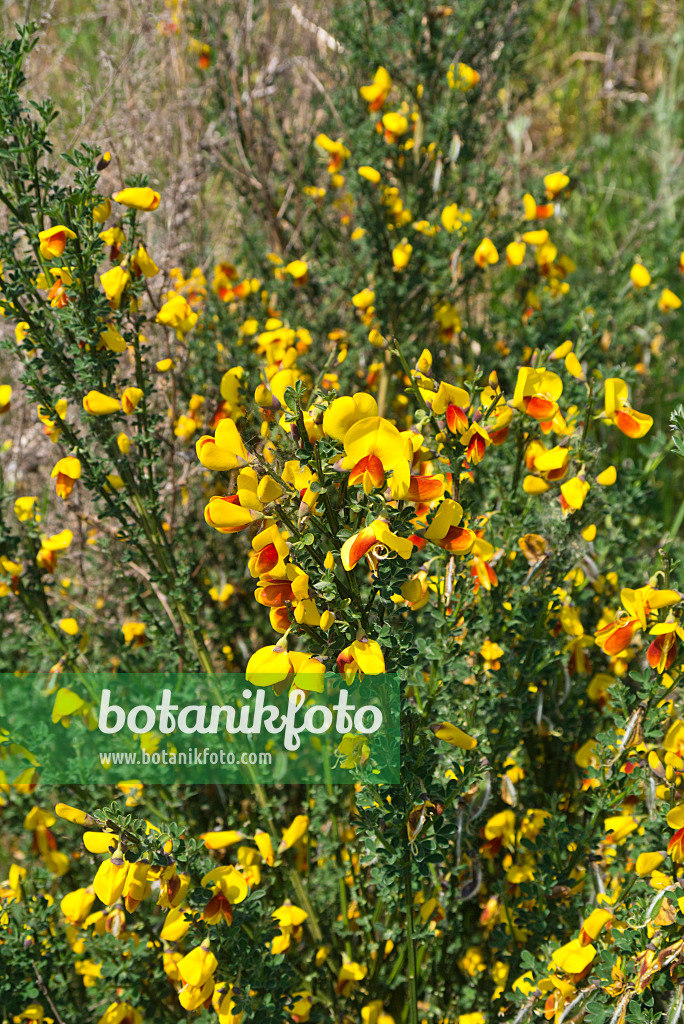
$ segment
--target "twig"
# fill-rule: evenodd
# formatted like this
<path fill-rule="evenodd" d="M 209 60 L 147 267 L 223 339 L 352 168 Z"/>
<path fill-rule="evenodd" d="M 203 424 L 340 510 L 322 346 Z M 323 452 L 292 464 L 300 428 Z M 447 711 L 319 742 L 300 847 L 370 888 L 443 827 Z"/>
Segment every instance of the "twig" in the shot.
<path fill-rule="evenodd" d="M 182 636 L 182 631 L 171 609 L 166 597 L 149 575 L 142 567 L 133 562 L 129 562 L 130 567 L 142 577 L 149 585 L 152 589 L 155 595 L 163 607 L 178 637 Z"/>
<path fill-rule="evenodd" d="M 315 35 L 319 45 L 326 47 L 331 50 L 338 53 L 344 53 L 344 46 L 336 40 L 329 32 L 310 21 L 304 14 L 299 6 L 295 3 L 290 3 L 290 12 L 293 18 L 299 25 Z"/>
<path fill-rule="evenodd" d="M 64 1024 L 64 1022 L 52 999 L 45 983 L 35 963 L 32 964 L 35 973 L 38 986 L 41 992 L 45 998 L 55 1016 L 57 1024 Z"/>

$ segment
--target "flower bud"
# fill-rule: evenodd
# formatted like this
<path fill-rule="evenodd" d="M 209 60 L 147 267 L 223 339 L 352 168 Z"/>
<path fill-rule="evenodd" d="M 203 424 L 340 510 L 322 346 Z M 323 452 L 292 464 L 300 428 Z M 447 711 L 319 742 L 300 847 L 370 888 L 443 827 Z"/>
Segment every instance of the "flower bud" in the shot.
<path fill-rule="evenodd" d="M 61 818 L 76 824 L 90 826 L 97 824 L 95 819 L 88 813 L 73 807 L 64 803 L 57 803 L 55 807 L 55 813 Z"/>

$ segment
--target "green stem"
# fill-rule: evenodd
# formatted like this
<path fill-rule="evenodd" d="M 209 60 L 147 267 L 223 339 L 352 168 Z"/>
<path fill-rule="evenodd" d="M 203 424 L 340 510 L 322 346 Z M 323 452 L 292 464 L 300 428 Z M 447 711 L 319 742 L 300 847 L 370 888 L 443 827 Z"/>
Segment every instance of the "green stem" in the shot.
<path fill-rule="evenodd" d="M 368 623 L 366 615 L 366 611 L 363 605 L 357 580 L 353 569 L 349 570 L 344 569 L 350 585 L 352 601 L 356 609 L 360 616 L 361 622 L 364 630 L 368 630 Z"/>
<path fill-rule="evenodd" d="M 307 926 L 315 943 L 320 946 L 323 942 L 323 936 L 317 916 L 301 879 L 295 867 L 284 861 L 285 870 L 296 895 L 299 905 L 308 913 Z M 270 833 L 275 850 L 278 845 L 278 833 L 269 809 L 267 797 L 263 786 L 254 782 L 254 790 L 257 800 L 260 805 Z"/>
<path fill-rule="evenodd" d="M 408 1007 L 410 1024 L 418 1024 L 417 987 L 417 972 L 416 953 L 413 924 L 413 900 L 411 880 L 411 863 L 407 853 L 407 860 L 404 869 L 404 889 L 407 941 L 408 963 Z"/>
<path fill-rule="evenodd" d="M 338 525 L 334 511 L 331 504 L 327 488 L 324 482 L 325 478 L 318 444 L 314 442 L 314 454 L 321 491 L 327 519 L 330 526 L 333 537 L 337 534 Z"/>
<path fill-rule="evenodd" d="M 422 395 L 418 386 L 414 379 L 406 359 L 396 338 L 393 338 L 391 343 L 390 348 L 398 358 L 402 367 L 404 372 L 411 382 L 411 387 L 419 403 L 426 411 L 430 412 L 430 409 Z"/>
<path fill-rule="evenodd" d="M 578 453 L 578 458 L 582 459 L 586 440 L 590 426 L 593 407 L 593 397 L 594 381 L 592 377 L 589 382 L 586 412 Z"/>
<path fill-rule="evenodd" d="M 515 495 L 518 487 L 523 463 L 524 443 L 524 432 L 521 424 L 518 425 L 518 434 L 516 456 L 516 460 L 513 479 L 511 489 L 511 494 Z"/>

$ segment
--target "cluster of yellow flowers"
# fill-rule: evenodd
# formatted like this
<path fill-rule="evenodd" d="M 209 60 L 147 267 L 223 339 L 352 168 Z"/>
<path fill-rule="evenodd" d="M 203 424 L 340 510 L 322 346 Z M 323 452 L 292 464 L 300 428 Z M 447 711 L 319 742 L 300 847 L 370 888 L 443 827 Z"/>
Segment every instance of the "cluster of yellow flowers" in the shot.
<path fill-rule="evenodd" d="M 200 836 L 206 850 L 222 861 L 229 850 L 235 850 L 235 864 L 219 863 L 199 879 L 178 868 L 173 853 L 185 844 L 168 840 L 162 846 L 165 866 L 153 867 L 147 859 L 127 859 L 127 838 L 113 833 L 85 811 L 59 802 L 53 812 L 34 806 L 27 815 L 23 826 L 34 834 L 34 846 L 53 874 L 61 877 L 70 869 L 70 857 L 57 850 L 51 829 L 58 817 L 83 827 L 82 843 L 88 853 L 103 857 L 91 884 L 65 893 L 60 900 L 61 919 L 65 937 L 75 957 L 75 969 L 87 989 L 99 985 L 103 964 L 88 957 L 89 938 L 107 933 L 123 944 L 140 934 L 132 927 L 136 910 L 144 901 L 153 900 L 161 917 L 159 936 L 147 944 L 158 951 L 166 974 L 184 1011 L 192 1011 L 211 1005 L 221 1024 L 240 1024 L 243 1014 L 235 1011 L 234 981 L 220 980 L 210 937 L 193 946 L 190 939 L 200 924 L 211 927 L 232 923 L 234 910 L 261 883 L 263 871 L 286 871 L 287 851 L 292 851 L 295 872 L 303 870 L 307 857 L 309 818 L 305 813 L 296 815 L 276 845 L 270 833 L 258 829 L 251 837 L 235 829 L 207 832 Z M 287 900 L 271 913 L 277 933 L 268 946 L 273 957 L 300 944 L 309 912 Z M 0 922 L 7 924 L 7 908 L 24 900 L 25 867 L 14 865 L 7 880 L 0 884 Z M 348 998 L 367 974 L 367 968 L 348 958 L 337 973 L 336 992 L 340 999 Z M 119 999 L 104 1011 L 98 1024 L 141 1024 L 143 1017 L 135 1007 Z M 293 992 L 288 1011 L 295 1022 L 306 1022 L 317 998 L 314 992 L 307 988 Z M 363 1020 L 393 1024 L 393 1018 L 383 1011 L 382 1002 L 376 999 L 363 1009 Z M 33 1003 L 16 1021 L 48 1021 L 41 1003 Z M 142 787 L 131 783 L 121 783 L 128 804 L 134 807 L 141 797 Z M 315 967 L 326 971 L 330 948 L 321 944 L 315 952 Z M 352 876 L 360 869 L 357 856 L 345 866 Z M 190 898 L 201 889 L 205 897 L 202 907 Z M 159 828 L 146 820 L 146 834 L 159 834 Z M 430 901 L 425 921 L 434 913 L 436 901 Z M 352 840 L 354 831 L 350 827 L 347 838 Z"/>
<path fill-rule="evenodd" d="M 656 899 L 675 888 L 684 853 L 684 728 L 670 695 L 677 682 L 681 593 L 656 574 L 640 587 L 618 587 L 617 573 L 602 571 L 595 541 L 611 529 L 601 497 L 624 473 L 593 447 L 592 431 L 637 443 L 651 432 L 654 418 L 631 405 L 628 373 L 601 360 L 610 346 L 567 326 L 547 344 L 524 347 L 513 375 L 495 361 L 512 353 L 508 340 L 499 337 L 490 352 L 464 333 L 459 281 L 478 281 L 485 297 L 499 275 L 508 275 L 516 323 L 533 328 L 547 304 L 562 309 L 576 265 L 552 240 L 550 229 L 572 185 L 564 169 L 545 175 L 538 196 L 524 194 L 516 230 L 484 236 L 473 194 L 419 212 L 401 173 L 414 159 L 438 189 L 445 164 L 458 160 L 459 138 L 446 153 L 427 139 L 417 96 L 386 109 L 395 84 L 381 66 L 361 90 L 378 159 L 355 167 L 351 143 L 321 133 L 315 138 L 322 182 L 301 186 L 317 210 L 327 201 L 346 241 L 366 245 L 371 230 L 357 195 L 373 203 L 385 247 L 386 275 L 352 276 L 325 339 L 307 318 L 307 298 L 320 268 L 305 250 L 294 260 L 269 252 L 259 278 L 223 260 L 212 271 L 171 269 L 155 308 L 130 294 L 134 283 L 162 273 L 136 232 L 134 217 L 105 228 L 116 206 L 145 215 L 159 208 L 161 195 L 150 187 L 125 188 L 95 205 L 92 212 L 111 265 L 99 275 L 99 301 L 109 303 L 91 347 L 111 368 L 98 387 L 77 395 L 86 423 L 112 427 L 109 449 L 119 471 L 107 473 L 103 496 L 124 500 L 132 485 L 129 465 L 150 436 L 144 418 L 156 400 L 174 455 L 181 450 L 187 471 L 178 487 L 187 514 L 193 480 L 202 482 L 206 527 L 231 537 L 242 572 L 205 580 L 209 599 L 223 609 L 247 579 L 275 637 L 255 626 L 243 658 L 247 681 L 258 686 L 320 692 L 331 669 L 349 686 L 394 669 L 398 647 L 391 629 L 433 614 L 466 667 L 465 688 L 495 681 L 523 627 L 514 610 L 516 595 L 541 579 L 549 584 L 535 641 L 547 645 L 566 681 L 586 675 L 586 702 L 599 713 L 611 706 L 611 690 L 638 656 L 662 682 L 663 742 L 644 741 L 638 710 L 608 752 L 598 733 L 570 751 L 578 777 L 562 787 L 563 811 L 617 776 L 644 770 L 643 798 L 670 804 L 666 822 L 675 831 L 666 851 L 640 848 L 643 818 L 635 795 L 614 803 L 590 868 L 577 842 L 568 843 L 563 885 L 536 899 L 571 900 L 596 872 L 596 903 L 568 942 L 547 936 L 553 948 L 546 972 L 526 970 L 514 979 L 503 953 L 490 956 L 484 944 L 497 928 L 520 950 L 533 935 L 525 923 L 534 904 L 531 893 L 552 813 L 517 798 L 528 769 L 522 746 L 508 750 L 498 793 L 504 808 L 484 817 L 492 794 L 488 768 L 480 834 L 468 852 L 461 845 L 463 817 L 483 794 L 477 784 L 459 795 L 455 868 L 409 892 L 409 908 L 431 936 L 446 939 L 447 886 L 472 887 L 479 900 L 479 936 L 457 962 L 463 976 L 492 975 L 495 1000 L 513 992 L 559 1024 L 601 983 L 589 980 L 598 958 L 628 926 L 622 916 L 633 879 L 646 880 Z M 91 884 L 66 892 L 60 903 L 64 935 L 85 988 L 100 986 L 103 965 L 88 952 L 94 935 L 150 944 L 184 1012 L 213 1008 L 221 1024 L 240 1024 L 238 978 L 219 968 L 216 937 L 269 872 L 279 872 L 292 897 L 273 909 L 272 956 L 305 956 L 334 977 L 335 1013 L 349 1019 L 344 1000 L 357 995 L 363 1024 L 394 1024 L 384 1000 L 367 998 L 364 982 L 392 952 L 392 939 L 374 952 L 375 962 L 357 963 L 349 952 L 333 966 L 301 881 L 313 847 L 307 814 L 298 814 L 279 838 L 274 831 L 223 829 L 200 836 L 216 864 L 196 878 L 183 868 L 187 837 L 163 840 L 154 863 L 139 854 L 133 835 L 61 802 L 53 811 L 34 805 L 24 819 L 36 855 L 55 878 L 67 876 L 73 860 L 58 848 L 52 829 L 57 817 L 82 827 L 85 851 L 102 857 Z M 667 943 L 662 932 L 684 909 L 683 898 L 664 899 L 644 926 L 648 942 L 630 964 L 619 960 L 603 990 L 618 1000 L 617 1024 L 657 975 L 684 955 L 684 942 Z M 65 316 L 80 299 L 74 229 L 60 223 L 39 232 L 40 287 L 51 317 Z M 71 528 L 42 534 L 28 560 L 11 551 L 0 555 L 0 598 L 19 596 L 29 567 L 68 603 L 70 580 L 53 589 L 54 576 L 75 538 Z M 430 328 L 404 339 L 386 282 L 405 288 L 425 246 L 434 257 L 444 245 L 453 288 L 417 282 Z M 426 712 L 414 738 L 455 748 L 459 762 L 438 768 L 440 784 L 462 782 L 479 723 L 439 720 L 429 728 Z M 168 397 L 200 334 L 218 368 L 212 388 L 191 381 L 181 402 Z M 81 449 L 69 444 L 51 471 L 60 510 L 89 472 Z M 340 842 L 344 926 L 353 929 L 360 910 L 347 902 L 345 886 L 365 882 L 350 825 Z M 410 854 L 445 807 L 425 793 L 402 824 Z M 93 706 L 67 687 L 54 688 L 53 722 L 67 726 L 77 716 L 93 727 Z M 445 74 L 453 102 L 470 103 L 481 76 L 465 63 L 453 62 Z M 36 412 L 49 441 L 62 446 L 70 410 L 63 397 Z M 7 927 L 9 905 L 22 903 L 26 868 L 16 862 L 0 887 L 0 926 Z M 98 1024 L 143 1024 L 139 1008 L 122 999 L 105 1008 Z M 521 683 L 538 707 L 535 737 L 552 737 L 544 715 L 545 677 Z M 0 769 L 0 806 L 10 791 L 30 797 L 37 783 L 33 767 L 10 781 Z M 291 991 L 290 1015 L 296 1024 L 307 1021 L 318 996 L 309 986 Z M 343 767 L 362 764 L 369 754 L 361 736 L 349 735 L 338 746 Z M 12 506 L 17 523 L 41 524 L 38 496 L 21 495 Z M 129 618 L 120 626 L 128 651 L 148 644 L 147 623 Z M 572 548 L 573 568 L 553 578 L 554 535 Z M 644 264 L 635 263 L 624 289 L 648 295 L 652 280 Z M 75 604 L 55 622 L 64 635 L 84 642 Z M 423 674 L 432 689 L 420 714 L 442 696 L 444 666 Z M 381 787 L 373 789 L 364 808 L 392 812 L 394 797 Z M 665 316 L 682 306 L 677 294 L 665 287 L 652 304 Z M 118 783 L 127 806 L 138 807 L 144 787 L 137 779 Z M 145 903 L 159 930 L 146 938 L 133 917 Z M 165 340 L 163 351 L 136 329 L 131 345 L 129 324 L 144 321 Z M 177 33 L 182 5 L 169 0 L 164 32 Z M 38 1001 L 13 1020 L 53 1021 Z M 15 329 L 18 344 L 32 343 L 31 325 L 22 319 Z M 0 415 L 10 412 L 13 390 L 0 384 Z M 495 600 L 504 628 L 482 627 Z M 459 1014 L 457 1024 L 485 1024 L 482 1012 Z M 211 48 L 196 41 L 191 48 L 206 68 Z M 146 527 L 149 506 L 135 494 L 135 512 Z M 218 651 L 232 666 L 235 653 L 230 635 Z M 471 372 L 470 357 L 481 358 L 489 373 Z M 168 522 L 151 538 L 163 551 Z M 161 828 L 146 820 L 145 835 L 153 840 Z M 136 383 L 116 383 L 130 365 Z M 498 472 L 507 455 L 510 480 Z M 455 699 L 447 717 L 460 719 Z M 409 685 L 407 701 L 421 701 Z"/>

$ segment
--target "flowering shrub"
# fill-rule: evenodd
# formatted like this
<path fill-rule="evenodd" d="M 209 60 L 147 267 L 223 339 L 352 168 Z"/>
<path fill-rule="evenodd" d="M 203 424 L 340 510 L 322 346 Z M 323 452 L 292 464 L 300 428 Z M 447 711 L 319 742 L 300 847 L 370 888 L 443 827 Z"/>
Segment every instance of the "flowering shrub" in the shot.
<path fill-rule="evenodd" d="M 26 677 L 38 700 L 53 700 L 63 723 L 90 710 L 86 692 L 60 690 L 60 674 L 91 670 L 245 672 L 247 680 L 282 691 L 339 672 L 349 687 L 388 670 L 402 679 L 402 781 L 398 786 L 144 787 L 135 779 L 115 779 L 110 790 L 45 791 L 35 770 L 1 780 L 4 880 L 0 887 L 0 1005 L 7 1020 L 140 1024 L 144 1021 L 441 1021 L 546 1020 L 645 1021 L 681 1015 L 684 895 L 677 878 L 684 855 L 684 725 L 677 704 L 683 638 L 676 543 L 653 513 L 655 472 L 668 473 L 667 412 L 642 383 L 663 386 L 681 318 L 681 256 L 658 254 L 658 275 L 630 253 L 614 277 L 598 278 L 571 249 L 567 210 L 574 169 L 552 169 L 517 192 L 508 168 L 487 149 L 487 137 L 518 97 L 521 43 L 495 4 L 467 4 L 461 22 L 450 8 L 402 9 L 376 23 L 371 61 L 355 26 L 340 16 L 350 67 L 325 131 L 316 134 L 296 179 L 298 218 L 281 215 L 279 252 L 253 245 L 205 273 L 157 266 L 149 233 L 161 194 L 142 178 L 106 190 L 109 156 L 86 146 L 56 162 L 48 140 L 53 104 L 22 99 L 22 61 L 33 45 L 30 26 L 1 48 L 0 95 L 5 126 L 0 199 L 8 213 L 0 245 L 6 346 L 16 372 L 2 387 L 0 583 L 4 668 Z M 35 475 L 24 481 L 13 457 L 29 427 L 11 425 L 30 402 L 42 428 Z M 362 734 L 341 743 L 340 761 L 351 768 L 368 757 Z M 399 69 L 391 33 L 410 41 L 415 62 Z M 210 45 L 199 41 L 200 71 L 210 66 Z"/>

